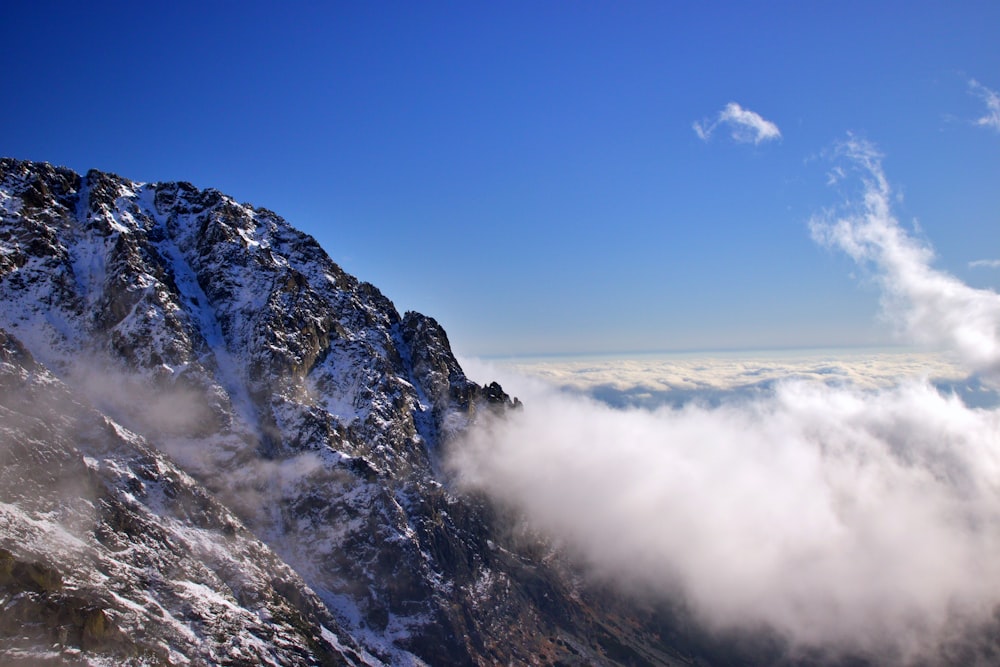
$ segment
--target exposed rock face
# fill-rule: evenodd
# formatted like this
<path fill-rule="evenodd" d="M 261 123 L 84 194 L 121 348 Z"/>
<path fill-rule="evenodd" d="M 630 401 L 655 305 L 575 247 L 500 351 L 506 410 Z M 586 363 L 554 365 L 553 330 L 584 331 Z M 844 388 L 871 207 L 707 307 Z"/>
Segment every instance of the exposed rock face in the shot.
<path fill-rule="evenodd" d="M 140 184 L 93 170 L 84 177 L 51 165 L 0 159 L 0 326 L 8 332 L 0 336 L 0 456 L 5 457 L 0 502 L 0 606 L 6 605 L 0 629 L 0 663 L 27 654 L 90 662 L 136 660 L 239 664 L 556 664 L 668 664 L 679 656 L 603 604 L 598 609 L 549 554 L 515 545 L 484 503 L 452 493 L 438 468 L 440 447 L 484 412 L 517 407 L 498 385 L 479 386 L 464 375 L 439 324 L 416 312 L 401 316 L 376 288 L 343 272 L 314 241 L 272 213 L 184 183 Z"/>
<path fill-rule="evenodd" d="M 362 661 L 351 640 L 304 582 L 233 515 L 191 478 L 141 439 L 75 399 L 72 391 L 41 366 L 14 338 L 0 331 L 0 540 L 0 551 L 0 663 L 104 662 L 108 664 L 185 662 L 240 664 L 339 665 Z"/>

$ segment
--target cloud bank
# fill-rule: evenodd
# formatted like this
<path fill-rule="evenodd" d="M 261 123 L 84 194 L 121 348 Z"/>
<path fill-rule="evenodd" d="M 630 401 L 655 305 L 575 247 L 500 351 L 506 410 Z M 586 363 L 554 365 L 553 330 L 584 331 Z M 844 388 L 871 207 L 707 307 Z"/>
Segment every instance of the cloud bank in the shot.
<path fill-rule="evenodd" d="M 693 123 L 693 128 L 698 137 L 704 141 L 708 141 L 719 126 L 725 126 L 729 128 L 732 139 L 740 143 L 748 143 L 759 144 L 766 141 L 780 139 L 781 133 L 777 126 L 749 109 L 745 109 L 735 102 L 730 102 L 718 115 L 715 120 L 709 120 L 697 121 Z"/>
<path fill-rule="evenodd" d="M 1000 593 L 1000 409 L 976 409 L 918 377 L 869 383 L 850 377 L 833 384 L 806 377 L 776 381 L 765 393 L 712 405 L 697 401 L 655 409 L 614 409 L 596 400 L 530 383 L 517 388 L 527 407 L 502 419 L 483 423 L 452 449 L 449 463 L 459 481 L 521 511 L 532 525 L 550 535 L 599 575 L 629 588 L 682 600 L 704 626 L 719 631 L 768 629 L 797 650 L 860 655 L 881 664 L 954 659 L 956 646 L 970 647 L 994 621 Z M 865 142 L 850 140 L 839 153 L 863 182 L 862 199 L 850 214 L 812 220 L 813 235 L 870 268 L 884 291 L 887 310 L 912 336 L 950 347 L 966 371 L 990 374 L 997 369 L 997 294 L 971 288 L 930 266 L 932 250 L 907 234 L 890 213 L 890 193 L 877 151 Z M 974 652 L 960 662 L 974 663 Z"/>
<path fill-rule="evenodd" d="M 994 556 L 1000 544 L 1000 461 L 994 448 L 1000 433 L 996 415 L 976 412 L 922 384 L 911 384 L 879 395 L 787 383 L 768 400 L 711 409 L 692 406 L 676 411 L 619 411 L 589 400 L 556 394 L 530 406 L 515 419 L 502 420 L 474 433 L 452 459 L 465 482 L 525 511 L 535 525 L 562 540 L 600 574 L 669 596 L 679 589 L 701 620 L 717 630 L 765 625 L 796 643 L 907 657 L 928 651 L 962 620 L 986 621 L 1000 594 L 1000 565 Z"/>
<path fill-rule="evenodd" d="M 539 379 L 561 390 L 590 396 L 616 407 L 659 407 L 665 405 L 679 406 L 692 401 L 709 402 L 752 396 L 766 391 L 783 381 L 794 379 L 834 386 L 850 386 L 863 389 L 880 389 L 895 386 L 903 378 L 918 380 L 929 379 L 937 383 L 956 384 L 966 380 L 968 373 L 945 356 L 910 350 L 870 350 L 848 353 L 844 351 L 828 352 L 807 350 L 794 352 L 744 352 L 658 355 L 646 354 L 623 358 L 563 358 L 516 360 L 503 363 L 501 368 L 484 369 L 480 375 L 492 377 L 507 368 L 517 374 Z M 463 360 L 463 367 L 475 368 L 475 362 Z"/>

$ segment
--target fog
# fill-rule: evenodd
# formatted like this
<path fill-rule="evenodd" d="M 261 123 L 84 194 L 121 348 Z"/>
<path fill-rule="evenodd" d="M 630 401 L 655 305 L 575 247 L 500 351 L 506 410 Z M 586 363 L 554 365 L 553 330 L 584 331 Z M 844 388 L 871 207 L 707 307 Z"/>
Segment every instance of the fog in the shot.
<path fill-rule="evenodd" d="M 480 425 L 451 448 L 449 465 L 459 481 L 523 512 L 525 520 L 581 559 L 595 576 L 684 603 L 706 627 L 720 631 L 770 629 L 795 647 L 860 652 L 881 662 L 909 662 L 934 656 L 992 621 L 1000 593 L 1000 410 L 973 407 L 954 393 L 936 388 L 928 376 L 905 372 L 896 380 L 865 381 L 863 372 L 844 373 L 835 381 L 790 373 L 753 392 L 718 393 L 708 402 L 693 396 L 655 408 L 615 408 L 579 392 L 568 392 L 537 381 L 510 379 L 526 408 Z M 961 373 L 994 387 L 1000 354 L 1000 298 L 992 291 L 974 289 L 932 266 L 933 251 L 900 225 L 891 212 L 892 193 L 875 147 L 852 137 L 838 148 L 839 174 L 857 174 L 862 187 L 858 198 L 808 224 L 817 241 L 858 261 L 882 287 L 884 314 L 911 341 L 933 345 L 955 355 Z"/>

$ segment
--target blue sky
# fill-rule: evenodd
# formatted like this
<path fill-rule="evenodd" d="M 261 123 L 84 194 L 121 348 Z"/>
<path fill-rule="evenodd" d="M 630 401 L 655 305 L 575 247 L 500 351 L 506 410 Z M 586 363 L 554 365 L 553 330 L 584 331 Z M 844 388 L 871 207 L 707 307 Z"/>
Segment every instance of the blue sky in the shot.
<path fill-rule="evenodd" d="M 0 25 L 0 56 L 6 65 L 0 107 L 0 155 L 110 171 L 141 181 L 186 180 L 273 210 L 312 235 L 348 271 L 375 284 L 403 310 L 416 309 L 440 320 L 463 355 L 491 355 L 882 344 L 893 339 L 878 319 L 878 291 L 848 258 L 811 240 L 808 220 L 853 194 L 848 181 L 828 186 L 833 146 L 851 133 L 878 145 L 896 198 L 896 215 L 936 248 L 936 266 L 977 287 L 997 287 L 1000 269 L 968 263 L 1000 258 L 1000 128 L 976 121 L 990 117 L 990 94 L 1000 89 L 1000 4 L 907 2 L 633 3 L 589 2 L 96 3 L 11 2 Z M 781 137 L 741 142 L 730 135 L 739 124 L 719 120 L 730 102 L 772 124 Z"/>

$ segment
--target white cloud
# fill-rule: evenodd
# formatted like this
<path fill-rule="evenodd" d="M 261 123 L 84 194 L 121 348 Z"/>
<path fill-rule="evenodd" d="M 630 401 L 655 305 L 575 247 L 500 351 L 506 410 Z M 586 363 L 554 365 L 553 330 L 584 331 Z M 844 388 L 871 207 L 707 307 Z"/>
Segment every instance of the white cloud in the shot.
<path fill-rule="evenodd" d="M 891 190 L 881 166 L 881 156 L 869 142 L 852 137 L 840 146 L 839 153 L 861 172 L 864 189 L 861 206 L 838 219 L 816 218 L 810 224 L 814 238 L 821 243 L 840 248 L 861 265 L 872 268 L 882 289 L 884 310 L 889 318 L 900 326 L 904 334 L 916 342 L 941 346 L 959 355 L 971 371 L 994 375 L 1000 374 L 1000 296 L 991 290 L 972 288 L 951 275 L 932 267 L 933 249 L 908 234 L 891 213 Z"/>
<path fill-rule="evenodd" d="M 776 124 L 765 119 L 749 109 L 745 109 L 735 102 L 730 102 L 718 115 L 714 121 L 705 120 L 693 122 L 693 128 L 698 137 L 704 141 L 708 141 L 715 130 L 721 125 L 726 125 L 730 130 L 731 136 L 736 142 L 759 144 L 765 141 L 778 139 L 782 136 Z"/>
<path fill-rule="evenodd" d="M 1000 268 L 1000 260 L 995 259 L 989 260 L 983 259 L 985 260 L 977 260 L 969 262 L 968 266 L 971 268 Z"/>
<path fill-rule="evenodd" d="M 993 555 L 1000 546 L 1000 421 L 995 413 L 974 410 L 920 382 L 873 392 L 796 382 L 783 384 L 770 396 L 711 408 L 688 404 L 684 409 L 618 410 L 576 395 L 528 391 L 523 411 L 483 426 L 454 448 L 450 461 L 463 483 L 524 511 L 534 526 L 554 536 L 600 575 L 629 587 L 670 596 L 679 591 L 704 625 L 721 630 L 767 626 L 797 646 L 863 652 L 883 664 L 933 652 L 946 635 L 960 630 L 963 621 L 986 622 L 1000 598 L 1000 564 Z"/>
<path fill-rule="evenodd" d="M 833 166 L 827 175 L 827 185 L 830 186 L 835 185 L 844 179 L 846 174 L 841 166 Z"/>
<path fill-rule="evenodd" d="M 984 86 L 975 80 L 970 80 L 969 85 L 971 92 L 982 99 L 985 103 L 987 108 L 987 113 L 975 121 L 976 125 L 987 127 L 1000 132 L 1000 94 Z"/>
<path fill-rule="evenodd" d="M 672 366 L 665 380 L 669 387 L 712 385 L 731 388 L 758 374 L 777 381 L 767 391 L 675 408 L 620 409 L 534 381 L 504 382 L 524 399 L 524 409 L 480 425 L 450 449 L 450 467 L 462 482 L 522 511 L 533 526 L 548 533 L 604 578 L 647 593 L 681 597 L 706 628 L 757 631 L 768 627 L 795 649 L 858 653 L 874 664 L 939 663 L 962 643 L 974 663 L 976 634 L 994 623 L 1000 596 L 1000 408 L 973 408 L 918 377 L 923 357 L 913 355 L 894 362 L 829 364 L 845 381 L 829 383 L 813 361 L 780 365 L 723 363 Z M 839 152 L 863 179 L 862 201 L 851 215 L 811 222 L 816 239 L 841 249 L 873 271 L 884 292 L 888 312 L 915 338 L 937 342 L 956 352 L 965 369 L 988 372 L 998 369 L 1000 296 L 972 288 L 930 266 L 932 250 L 909 236 L 890 213 L 890 190 L 872 145 L 852 139 Z M 624 368 L 619 375 L 598 363 L 569 369 L 546 366 L 550 378 L 565 384 L 576 376 L 622 383 L 649 381 L 656 369 Z M 953 377 L 961 374 L 955 367 L 939 362 Z M 893 382 L 893 369 L 906 378 Z"/>

